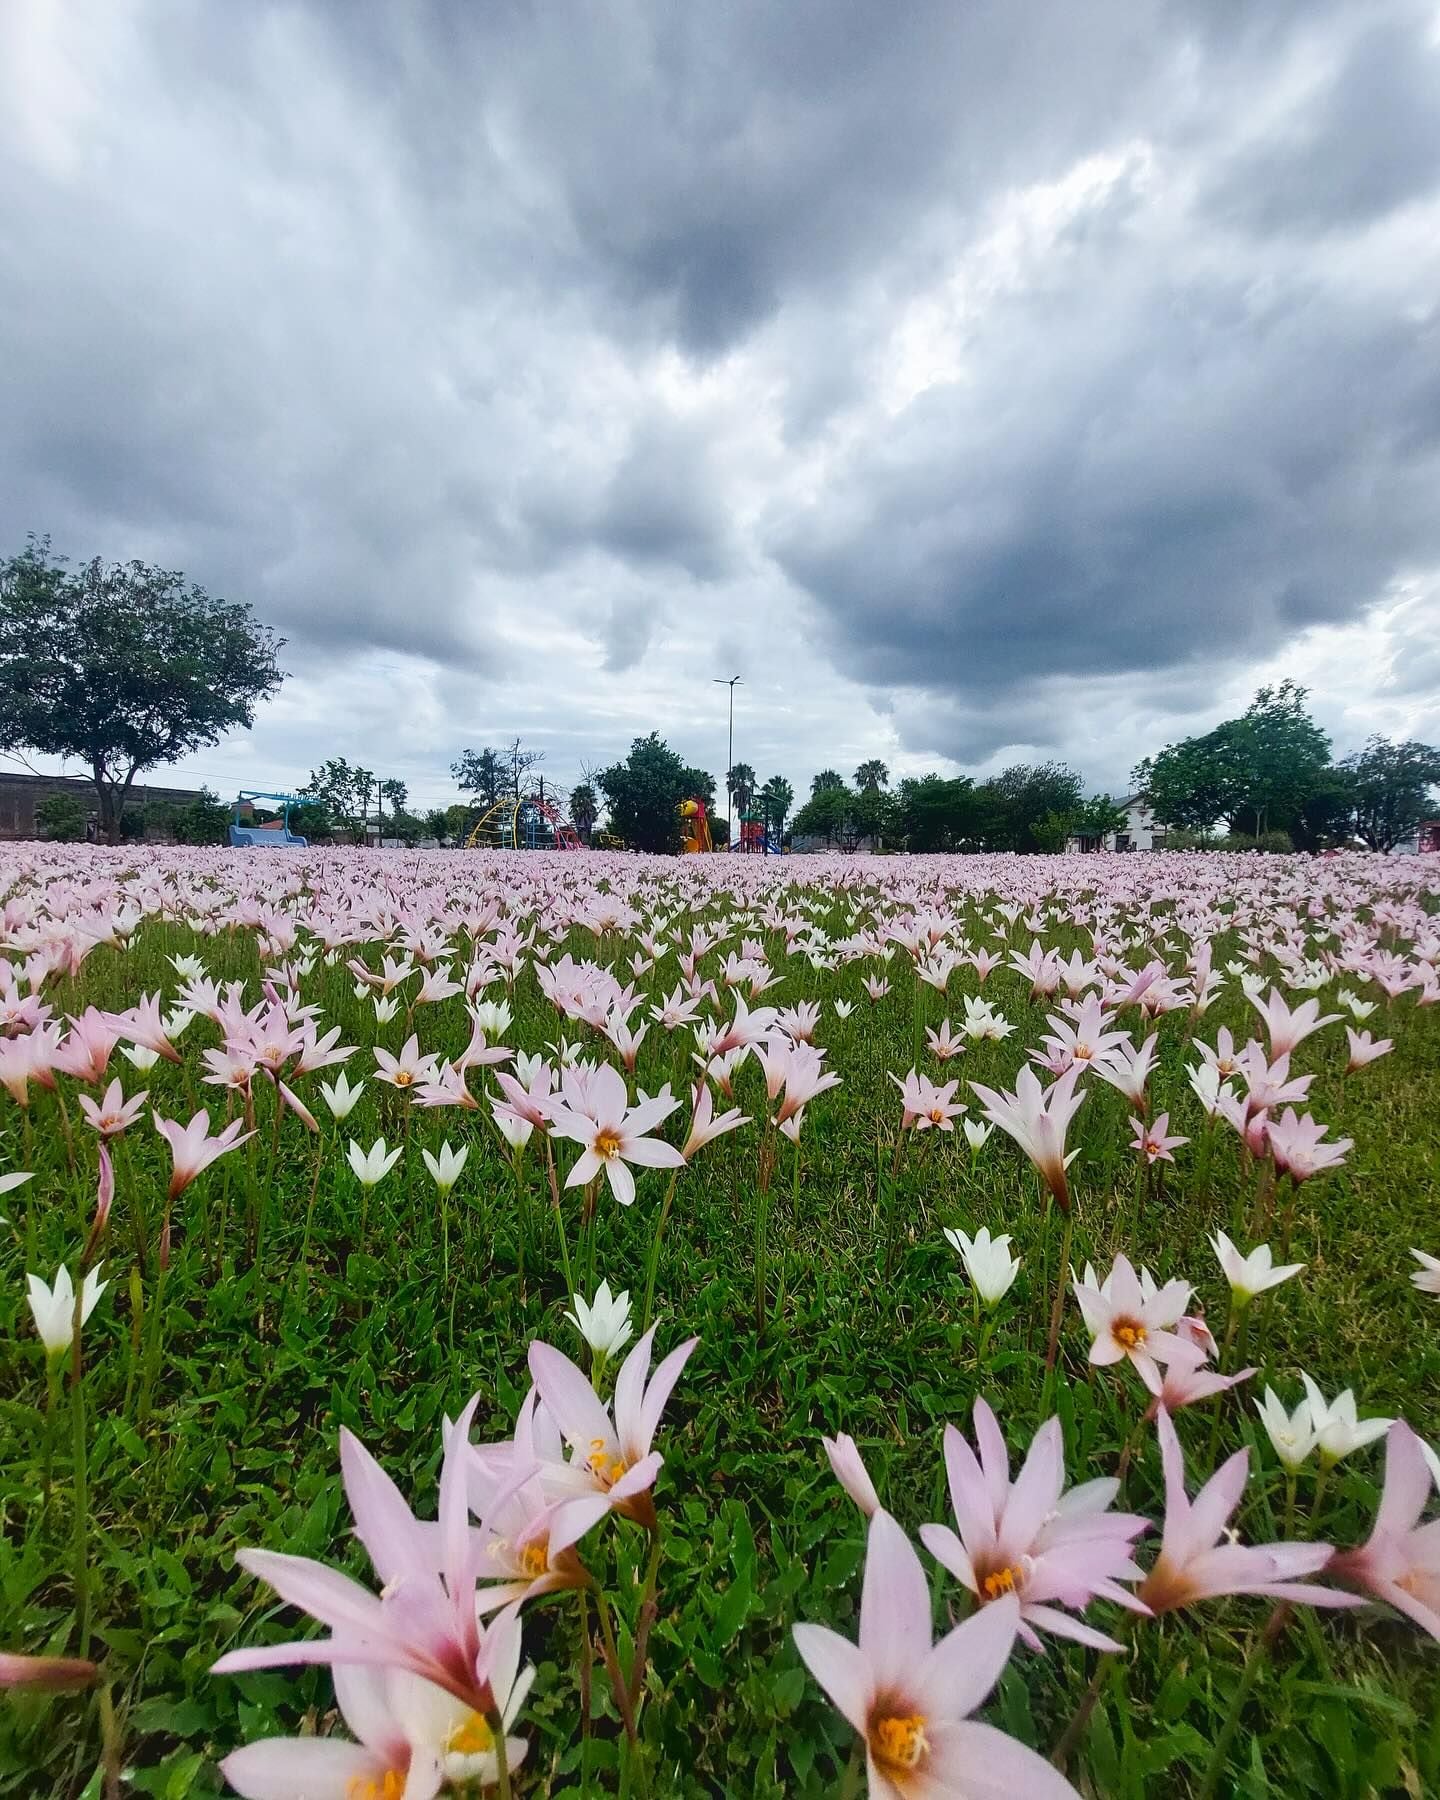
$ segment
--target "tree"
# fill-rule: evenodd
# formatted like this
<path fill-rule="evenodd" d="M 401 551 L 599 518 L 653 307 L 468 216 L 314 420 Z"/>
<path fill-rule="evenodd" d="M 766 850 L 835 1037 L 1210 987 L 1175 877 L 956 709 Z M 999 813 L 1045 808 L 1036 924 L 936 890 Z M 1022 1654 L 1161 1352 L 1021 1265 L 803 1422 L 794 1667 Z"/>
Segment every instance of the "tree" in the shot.
<path fill-rule="evenodd" d="M 655 851 L 676 850 L 680 838 L 678 807 L 685 798 L 704 798 L 713 810 L 714 777 L 688 767 L 655 732 L 648 735 L 634 740 L 626 760 L 599 772 L 596 779 L 608 806 L 611 829 L 636 849 Z"/>
<path fill-rule="evenodd" d="M 899 785 L 893 804 L 893 825 L 911 852 L 940 852 L 975 847 L 979 839 L 981 815 L 974 783 L 966 777 L 945 778 L 933 773 L 917 778 L 905 778 Z"/>
<path fill-rule="evenodd" d="M 792 822 L 792 833 L 797 836 L 824 837 L 828 845 L 843 839 L 852 823 L 855 797 L 841 780 L 839 787 L 827 785 L 816 790 L 812 782 L 812 796 L 797 812 Z"/>
<path fill-rule="evenodd" d="M 794 799 L 793 786 L 782 776 L 773 776 L 764 785 L 760 792 L 762 810 L 767 826 L 775 831 L 777 836 L 783 836 L 785 821 Z"/>
<path fill-rule="evenodd" d="M 449 833 L 449 817 L 447 809 L 439 808 L 431 808 L 426 810 L 422 821 L 425 835 L 442 841 Z"/>
<path fill-rule="evenodd" d="M 378 782 L 377 799 L 377 811 L 381 810 L 381 802 L 388 802 L 396 819 L 407 811 L 408 785 L 397 778 L 387 778 Z"/>
<path fill-rule="evenodd" d="M 231 810 L 209 787 L 204 787 L 189 804 L 176 810 L 170 818 L 170 826 L 177 843 L 198 846 L 217 846 L 227 844 Z"/>
<path fill-rule="evenodd" d="M 507 790 L 506 768 L 494 748 L 487 747 L 478 752 L 467 748 L 451 766 L 452 775 L 460 789 L 473 797 L 475 805 L 483 812 L 496 806 Z"/>
<path fill-rule="evenodd" d="M 1371 849 L 1388 851 L 1408 837 L 1436 807 L 1431 790 L 1440 784 L 1440 748 L 1413 741 L 1395 742 L 1373 735 L 1362 750 L 1342 760 L 1339 765 L 1348 791 L 1350 821 L 1357 836 Z"/>
<path fill-rule="evenodd" d="M 36 805 L 35 816 L 38 836 L 43 842 L 79 842 L 85 838 L 87 818 L 85 807 L 73 793 L 58 791 L 47 795 Z"/>
<path fill-rule="evenodd" d="M 887 765 L 879 759 L 868 759 L 860 764 L 854 774 L 855 787 L 862 793 L 872 793 L 889 786 L 889 771 Z"/>
<path fill-rule="evenodd" d="M 757 784 L 756 772 L 751 765 L 742 762 L 736 765 L 728 772 L 726 780 L 727 790 L 742 816 L 748 812 Z"/>
<path fill-rule="evenodd" d="M 313 771 L 301 794 L 316 803 L 350 830 L 353 840 L 365 841 L 371 795 L 375 788 L 375 775 L 359 765 L 350 765 L 344 757 L 327 760 L 318 771 Z"/>
<path fill-rule="evenodd" d="M 845 791 L 845 784 L 843 778 L 836 770 L 826 768 L 812 778 L 811 789 L 812 799 L 828 791 Z"/>
<path fill-rule="evenodd" d="M 1100 793 L 1092 796 L 1078 807 L 1068 819 L 1066 835 L 1074 834 L 1082 837 L 1102 839 L 1112 834 L 1123 832 L 1128 828 L 1128 815 L 1124 807 L 1107 794 Z"/>
<path fill-rule="evenodd" d="M 85 762 L 97 791 L 100 832 L 108 842 L 117 843 L 126 800 L 136 775 L 216 741 L 232 728 L 252 726 L 257 703 L 277 691 L 285 677 L 276 662 L 284 640 L 256 621 L 249 605 L 215 598 L 179 573 L 137 562 L 107 565 L 97 558 L 70 573 L 45 538 L 30 537 L 25 550 L 0 565 L 0 751 L 27 750 Z"/>
<path fill-rule="evenodd" d="M 571 790 L 569 806 L 571 820 L 582 839 L 588 844 L 599 814 L 599 801 L 594 786 L 587 782 L 582 782 Z"/>
<path fill-rule="evenodd" d="M 987 848 L 1033 853 L 1053 846 L 1056 833 L 1053 819 L 1068 820 L 1082 804 L 1083 789 L 1080 776 L 1063 764 L 1053 761 L 1037 765 L 1013 765 L 982 785 L 977 795 L 986 815 L 983 830 Z"/>

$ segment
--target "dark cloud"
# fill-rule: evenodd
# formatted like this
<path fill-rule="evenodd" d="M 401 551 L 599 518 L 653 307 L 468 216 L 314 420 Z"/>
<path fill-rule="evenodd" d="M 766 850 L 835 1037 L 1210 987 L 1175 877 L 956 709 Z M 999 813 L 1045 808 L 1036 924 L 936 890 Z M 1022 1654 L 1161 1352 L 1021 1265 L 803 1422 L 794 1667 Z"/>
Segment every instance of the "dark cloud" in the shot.
<path fill-rule="evenodd" d="M 941 755 L 976 765 L 1017 744 L 1125 767 L 1211 683 L 1320 625 L 1347 626 L 1440 559 L 1434 496 L 1440 424 L 1440 98 L 1433 19 L 1412 0 L 1064 0 L 885 7 L 806 0 L 584 8 L 423 0 L 400 9 L 270 0 L 243 7 L 12 0 L 0 26 L 0 544 L 46 529 L 70 553 L 155 557 L 254 605 L 287 634 L 307 717 L 276 712 L 273 742 L 310 758 L 327 730 L 397 735 L 397 761 L 502 724 L 551 734 L 556 755 L 605 760 L 654 722 L 700 753 L 724 704 L 711 675 L 742 670 L 747 755 L 791 771 L 869 753 Z M 1391 691 L 1424 687 L 1401 633 L 1388 654 Z M 406 721 L 385 716 L 403 662 Z M 1148 710 L 1124 698 L 1137 677 L 1157 699 Z"/>

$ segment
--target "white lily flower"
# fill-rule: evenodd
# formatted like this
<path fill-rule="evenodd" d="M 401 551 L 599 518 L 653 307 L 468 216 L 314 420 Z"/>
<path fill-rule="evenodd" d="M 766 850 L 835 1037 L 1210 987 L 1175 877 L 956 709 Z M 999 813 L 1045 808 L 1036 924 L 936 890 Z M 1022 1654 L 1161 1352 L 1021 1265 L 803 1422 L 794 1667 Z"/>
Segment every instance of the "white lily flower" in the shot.
<path fill-rule="evenodd" d="M 443 1144 L 438 1159 L 427 1149 L 422 1149 L 422 1160 L 442 1195 L 448 1195 L 462 1172 L 469 1155 L 469 1145 L 461 1146 L 458 1150 L 452 1149 L 447 1139 Z"/>
<path fill-rule="evenodd" d="M 152 1071 L 159 1060 L 158 1052 L 145 1046 L 138 1045 L 134 1046 L 120 1046 L 120 1053 L 142 1074 Z"/>
<path fill-rule="evenodd" d="M 1232 1291 L 1236 1307 L 1243 1307 L 1257 1296 L 1287 1281 L 1304 1269 L 1305 1264 L 1274 1266 L 1270 1245 L 1262 1244 L 1243 1256 L 1225 1232 L 1217 1230 L 1210 1241 Z"/>
<path fill-rule="evenodd" d="M 399 1009 L 399 1001 L 392 995 L 376 995 L 373 1001 L 374 1011 L 377 1023 L 382 1024 L 390 1023 L 396 1016 Z"/>
<path fill-rule="evenodd" d="M 365 1086 L 364 1080 L 350 1083 L 343 1069 L 338 1074 L 333 1085 L 323 1081 L 319 1083 L 323 1098 L 334 1119 L 341 1121 L 347 1118 L 357 1103 Z"/>
<path fill-rule="evenodd" d="M 607 1281 L 602 1281 L 589 1305 L 577 1294 L 572 1297 L 573 1310 L 566 1311 L 564 1317 L 575 1326 L 595 1356 L 606 1359 L 618 1352 L 632 1335 L 629 1290 L 613 1296 Z"/>
<path fill-rule="evenodd" d="M 967 1119 L 962 1120 L 962 1129 L 967 1142 L 972 1152 L 977 1153 L 983 1148 L 995 1129 L 994 1125 L 984 1120 Z"/>
<path fill-rule="evenodd" d="M 1394 1421 L 1386 1416 L 1359 1420 L 1353 1390 L 1345 1389 L 1329 1404 L 1310 1376 L 1302 1371 L 1301 1378 L 1306 1390 L 1311 1418 L 1316 1432 L 1322 1465 L 1328 1467 L 1384 1435 Z"/>
<path fill-rule="evenodd" d="M 61 1266 L 52 1287 L 33 1274 L 27 1275 L 29 1300 L 36 1329 L 49 1356 L 59 1356 L 72 1348 L 76 1292 L 68 1268 Z M 107 1283 L 99 1281 L 99 1264 L 84 1277 L 81 1292 L 81 1325 L 87 1321 Z"/>
<path fill-rule="evenodd" d="M 374 1187 L 394 1166 L 402 1154 L 401 1145 L 388 1152 L 382 1136 L 372 1146 L 368 1152 L 364 1151 L 356 1141 L 350 1141 L 347 1152 L 347 1158 L 358 1180 L 364 1187 Z"/>
<path fill-rule="evenodd" d="M 1305 1399 L 1289 1414 L 1273 1390 L 1267 1386 L 1263 1402 L 1256 1402 L 1256 1408 L 1278 1458 L 1285 1469 L 1292 1475 L 1301 1467 L 1316 1446 L 1317 1438 L 1312 1420 L 1309 1400 Z"/>
<path fill-rule="evenodd" d="M 994 1307 L 1013 1284 L 1021 1265 L 1010 1253 L 1011 1236 L 1005 1233 L 993 1239 L 987 1227 L 981 1226 L 973 1239 L 964 1232 L 947 1228 L 944 1233 L 946 1239 L 961 1257 L 967 1274 L 986 1307 Z"/>

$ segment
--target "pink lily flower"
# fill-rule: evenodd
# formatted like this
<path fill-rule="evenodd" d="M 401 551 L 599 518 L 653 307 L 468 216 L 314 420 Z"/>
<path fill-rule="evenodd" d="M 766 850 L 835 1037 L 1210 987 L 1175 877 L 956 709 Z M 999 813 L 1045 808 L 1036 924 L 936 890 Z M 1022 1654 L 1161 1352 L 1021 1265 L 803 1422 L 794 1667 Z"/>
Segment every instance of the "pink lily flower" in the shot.
<path fill-rule="evenodd" d="M 417 1036 L 413 1032 L 406 1041 L 398 1058 L 377 1044 L 372 1050 L 377 1066 L 375 1078 L 401 1090 L 436 1080 L 438 1072 L 436 1060 L 433 1056 L 421 1056 Z"/>
<path fill-rule="evenodd" d="M 629 1164 L 645 1167 L 680 1167 L 685 1160 L 680 1150 L 665 1141 L 648 1135 L 681 1104 L 673 1095 L 663 1094 L 630 1107 L 625 1080 L 616 1069 L 604 1064 L 589 1080 L 584 1112 L 559 1103 L 548 1108 L 552 1135 L 581 1143 L 583 1152 L 566 1177 L 566 1188 L 585 1185 L 603 1170 L 617 1202 L 628 1207 L 635 1199 L 635 1183 Z"/>
<path fill-rule="evenodd" d="M 1393 1048 L 1393 1041 L 1389 1039 L 1375 1040 L 1369 1031 L 1357 1031 L 1347 1026 L 1349 1053 L 1345 1073 L 1352 1073 L 1389 1053 Z"/>
<path fill-rule="evenodd" d="M 1120 1487 L 1117 1479 L 1097 1479 L 1066 1492 L 1060 1419 L 1051 1417 L 1037 1432 L 1019 1475 L 1011 1483 L 1007 1450 L 996 1417 L 984 1399 L 977 1399 L 972 1413 L 979 1458 L 954 1425 L 944 1428 L 944 1452 L 958 1533 L 944 1525 L 922 1525 L 920 1538 L 931 1554 L 985 1606 L 1013 1593 L 1020 1601 L 1019 1635 L 1033 1649 L 1042 1649 L 1037 1632 L 1046 1632 L 1106 1651 L 1119 1651 L 1120 1644 L 1060 1609 L 1081 1612 L 1099 1597 L 1141 1613 L 1145 1610 L 1119 1582 L 1141 1580 L 1143 1572 L 1132 1560 L 1132 1541 L 1150 1526 L 1142 1516 L 1109 1512 Z"/>
<path fill-rule="evenodd" d="M 172 1154 L 172 1175 L 167 1199 L 172 1203 L 200 1173 L 221 1156 L 237 1148 L 255 1134 L 251 1131 L 243 1131 L 241 1120 L 234 1120 L 213 1138 L 209 1136 L 210 1115 L 202 1109 L 184 1127 L 175 1121 L 165 1120 L 152 1111 L 152 1118 L 156 1129 L 170 1146 Z"/>
<path fill-rule="evenodd" d="M 1164 1369 L 1161 1390 L 1153 1405 L 1156 1410 L 1161 1407 L 1170 1413 L 1213 1397 L 1234 1387 L 1251 1378 L 1256 1372 L 1254 1366 L 1226 1376 L 1216 1370 L 1174 1362 Z"/>
<path fill-rule="evenodd" d="M 97 1085 L 105 1076 L 118 1036 L 109 1023 L 106 1015 L 90 1005 L 79 1017 L 70 1017 L 71 1030 L 54 1058 L 54 1067 L 84 1082 Z"/>
<path fill-rule="evenodd" d="M 868 1519 L 881 1509 L 878 1495 L 853 1438 L 847 1434 L 841 1433 L 834 1438 L 822 1437 L 822 1444 L 833 1474 L 847 1494 Z"/>
<path fill-rule="evenodd" d="M 1168 1116 L 1167 1112 L 1159 1114 L 1151 1124 L 1133 1115 L 1129 1122 L 1135 1133 L 1132 1146 L 1148 1166 L 1161 1159 L 1174 1164 L 1173 1150 L 1190 1142 L 1187 1136 L 1167 1135 Z"/>
<path fill-rule="evenodd" d="M 957 1079 L 940 1086 L 912 1068 L 903 1080 L 891 1073 L 890 1078 L 900 1090 L 902 1098 L 902 1130 L 913 1128 L 921 1132 L 934 1128 L 953 1134 L 953 1118 L 969 1110 L 964 1103 L 954 1102 L 952 1098 L 959 1084 Z"/>
<path fill-rule="evenodd" d="M 812 1046 L 803 1044 L 790 1046 L 784 1073 L 784 1096 L 775 1118 L 775 1124 L 783 1129 L 787 1123 L 796 1119 L 812 1099 L 841 1083 L 840 1075 L 823 1069 L 823 1052 Z"/>
<path fill-rule="evenodd" d="M 1330 1143 L 1323 1142 L 1327 1128 L 1308 1114 L 1298 1116 L 1294 1109 L 1287 1107 L 1279 1120 L 1269 1119 L 1266 1128 L 1270 1149 L 1278 1170 L 1289 1175 L 1298 1184 L 1325 1170 L 1341 1165 L 1353 1146 L 1353 1140 L 1347 1137 Z"/>
<path fill-rule="evenodd" d="M 1074 1280 L 1075 1293 L 1092 1340 L 1089 1359 L 1096 1366 L 1108 1366 L 1128 1359 L 1152 1394 L 1159 1395 L 1162 1384 L 1159 1364 L 1174 1362 L 1195 1366 L 1205 1359 L 1194 1343 L 1174 1330 L 1183 1316 L 1191 1294 L 1190 1284 L 1177 1279 L 1147 1293 L 1128 1258 L 1121 1253 L 1103 1283 L 1097 1283 L 1093 1269 L 1087 1263 L 1083 1280 Z"/>
<path fill-rule="evenodd" d="M 717 1116 L 714 1112 L 714 1101 L 708 1084 L 702 1080 L 696 1095 L 690 1132 L 680 1154 L 687 1165 L 699 1150 L 720 1136 L 751 1122 L 749 1116 L 743 1114 L 738 1107 L 732 1107 Z"/>
<path fill-rule="evenodd" d="M 1079 1149 L 1066 1154 L 1064 1147 L 1066 1131 L 1086 1096 L 1074 1090 L 1082 1068 L 1076 1063 L 1045 1091 L 1030 1066 L 1020 1069 L 1015 1092 L 997 1091 L 974 1081 L 969 1084 L 981 1100 L 984 1116 L 1014 1139 L 1031 1160 L 1061 1210 L 1069 1212 L 1070 1202 L 1066 1171 Z"/>
<path fill-rule="evenodd" d="M 143 1090 L 126 1100 L 120 1082 L 116 1079 L 111 1081 L 99 1105 L 89 1095 L 81 1093 L 78 1097 L 78 1103 L 87 1122 L 104 1142 L 120 1135 L 137 1121 L 148 1095 L 148 1090 Z"/>
<path fill-rule="evenodd" d="M 1183 1455 L 1170 1415 L 1162 1408 L 1156 1417 L 1166 1486 L 1166 1509 L 1160 1553 L 1139 1591 L 1139 1598 L 1156 1614 L 1177 1610 L 1204 1599 L 1236 1594 L 1257 1594 L 1294 1602 L 1338 1607 L 1359 1604 L 1353 1597 L 1295 1579 L 1324 1571 L 1334 1555 L 1330 1545 L 1280 1542 L 1248 1547 L 1229 1539 L 1226 1527 L 1241 1498 L 1248 1474 L 1249 1450 L 1240 1450 L 1228 1459 L 1191 1501 L 1186 1493 Z"/>
<path fill-rule="evenodd" d="M 560 1351 L 538 1340 L 530 1345 L 529 1366 L 541 1399 L 573 1452 L 569 1463 L 560 1466 L 564 1492 L 605 1495 L 610 1508 L 653 1530 L 656 1522 L 651 1492 L 664 1458 L 651 1447 L 669 1397 L 699 1339 L 693 1336 L 668 1355 L 649 1376 L 653 1340 L 658 1326 L 652 1326 L 631 1349 L 617 1376 L 614 1398 L 614 1421 L 586 1375 Z M 553 1484 L 557 1466 L 549 1463 L 545 1470 Z"/>
<path fill-rule="evenodd" d="M 825 1627 L 804 1622 L 792 1628 L 796 1649 L 816 1680 L 866 1745 L 868 1792 L 873 1800 L 962 1800 L 1004 1794 L 1035 1800 L 1075 1800 L 1076 1790 L 1038 1754 L 969 1715 L 983 1703 L 1008 1661 L 1019 1625 L 1019 1603 L 1008 1594 L 933 1642 L 929 1584 L 916 1552 L 898 1523 L 884 1511 L 876 1512 L 869 1524 L 858 1645 Z"/>
<path fill-rule="evenodd" d="M 1336 1553 L 1329 1572 L 1399 1610 L 1440 1641 L 1440 1518 L 1421 1525 L 1419 1521 L 1430 1496 L 1432 1474 L 1423 1443 L 1404 1420 L 1395 1420 L 1387 1433 L 1384 1489 L 1369 1540 L 1355 1549 Z"/>
<path fill-rule="evenodd" d="M 284 1599 L 330 1628 L 330 1636 L 228 1652 L 213 1665 L 214 1674 L 302 1664 L 365 1665 L 408 1672 L 436 1685 L 481 1716 L 495 1709 L 491 1675 L 501 1652 L 508 1651 L 513 1612 L 500 1615 L 488 1632 L 480 1625 L 476 1605 L 480 1550 L 468 1523 L 466 1487 L 467 1439 L 478 1396 L 468 1403 L 450 1436 L 441 1473 L 438 1529 L 421 1525 L 383 1470 L 348 1431 L 341 1432 L 342 1475 L 358 1535 L 384 1588 L 377 1596 L 341 1572 L 309 1558 L 246 1548 L 237 1554 L 239 1565 L 269 1584 Z"/>
<path fill-rule="evenodd" d="M 1315 1031 L 1342 1018 L 1340 1014 L 1319 1016 L 1320 1000 L 1312 997 L 1291 1010 L 1277 989 L 1272 987 L 1264 1002 L 1254 994 L 1250 1000 L 1265 1022 L 1269 1036 L 1272 1059 L 1286 1056 Z"/>
<path fill-rule="evenodd" d="M 105 1022 L 115 1033 L 117 1037 L 152 1050 L 165 1059 L 177 1064 L 182 1061 L 169 1038 L 159 996 L 142 995 L 138 1003 L 123 1013 L 106 1012 L 102 1015 Z"/>
<path fill-rule="evenodd" d="M 1148 1081 L 1155 1063 L 1158 1034 L 1152 1033 L 1136 1051 L 1128 1041 L 1093 1062 L 1092 1067 L 1096 1076 L 1115 1088 L 1136 1107 L 1145 1108 Z"/>

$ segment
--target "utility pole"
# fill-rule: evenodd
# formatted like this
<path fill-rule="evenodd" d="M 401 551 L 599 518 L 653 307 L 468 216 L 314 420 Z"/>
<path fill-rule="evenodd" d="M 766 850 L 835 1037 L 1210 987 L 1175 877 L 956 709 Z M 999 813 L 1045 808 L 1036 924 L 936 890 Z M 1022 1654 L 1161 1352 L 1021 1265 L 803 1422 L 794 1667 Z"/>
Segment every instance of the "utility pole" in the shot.
<path fill-rule="evenodd" d="M 727 852 L 735 849 L 733 831 L 733 794 L 731 784 L 731 772 L 733 768 L 733 718 L 734 688 L 742 679 L 736 675 L 727 679 L 713 678 L 715 685 L 727 685 L 729 689 L 729 726 L 728 730 L 726 776 L 727 808 Z"/>

